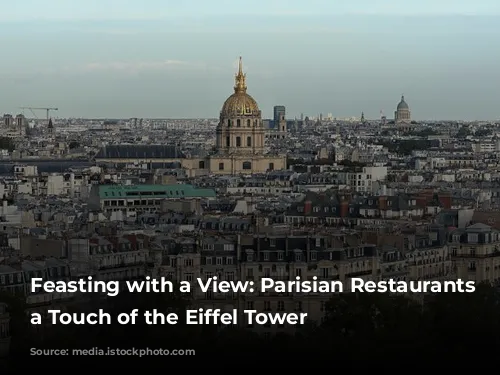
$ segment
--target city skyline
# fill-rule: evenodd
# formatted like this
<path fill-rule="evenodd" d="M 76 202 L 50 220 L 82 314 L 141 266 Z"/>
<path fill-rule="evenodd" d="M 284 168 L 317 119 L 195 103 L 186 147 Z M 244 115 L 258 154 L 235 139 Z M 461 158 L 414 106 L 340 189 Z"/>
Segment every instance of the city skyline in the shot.
<path fill-rule="evenodd" d="M 251 7 L 250 17 L 240 18 L 246 9 L 238 2 L 217 2 L 210 7 L 196 1 L 188 2 L 190 6 L 166 4 L 150 1 L 141 13 L 131 2 L 117 8 L 117 2 L 105 1 L 71 9 L 57 1 L 50 2 L 57 11 L 39 10 L 33 2 L 24 1 L 4 13 L 0 21 L 0 41 L 12 54 L 0 62 L 0 80 L 4 88 L 0 96 L 0 111 L 15 114 L 20 106 L 58 107 L 57 117 L 120 118 L 217 118 L 223 101 L 231 93 L 237 58 L 243 55 L 248 81 L 248 92 L 257 100 L 265 118 L 271 118 L 274 105 L 285 105 L 288 118 L 332 113 L 337 118 L 365 115 L 369 119 L 379 118 L 381 110 L 390 119 L 403 92 L 416 120 L 494 120 L 500 118 L 500 112 L 497 108 L 500 73 L 496 68 L 500 60 L 500 52 L 491 49 L 500 33 L 498 4 L 488 1 L 472 5 L 464 1 L 450 3 L 408 2 L 403 9 L 391 7 L 392 1 L 374 2 L 359 1 L 336 8 L 323 1 L 312 1 L 306 9 L 300 2 L 270 2 L 268 7 Z M 197 10 L 196 16 L 189 12 L 194 6 Z M 115 11 L 109 12 L 114 3 Z"/>

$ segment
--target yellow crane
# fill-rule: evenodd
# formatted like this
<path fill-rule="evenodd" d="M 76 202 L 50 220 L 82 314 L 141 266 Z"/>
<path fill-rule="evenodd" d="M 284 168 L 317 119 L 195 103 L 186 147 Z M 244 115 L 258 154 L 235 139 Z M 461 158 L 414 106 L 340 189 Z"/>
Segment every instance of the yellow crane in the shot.
<path fill-rule="evenodd" d="M 49 119 L 50 111 L 57 111 L 58 109 L 59 108 L 47 107 L 21 107 L 19 108 L 23 110 L 23 113 L 25 109 L 26 109 L 30 110 L 33 115 L 37 118 L 39 117 L 35 114 L 34 110 L 45 110 L 46 112 L 46 117 L 48 121 Z"/>

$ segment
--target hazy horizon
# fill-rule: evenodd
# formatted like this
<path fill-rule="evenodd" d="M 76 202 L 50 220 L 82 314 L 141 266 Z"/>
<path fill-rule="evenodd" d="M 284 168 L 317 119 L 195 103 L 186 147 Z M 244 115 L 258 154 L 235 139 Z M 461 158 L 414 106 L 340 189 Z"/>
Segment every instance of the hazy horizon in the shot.
<path fill-rule="evenodd" d="M 364 115 L 371 119 L 379 118 L 381 109 L 390 119 L 403 92 L 416 120 L 499 120 L 500 51 L 494 47 L 500 36 L 500 5 L 490 0 L 470 5 L 470 1 L 408 1 L 401 10 L 402 2 L 353 0 L 349 4 L 332 1 L 269 1 L 267 5 L 255 6 L 247 11 L 248 4 L 240 1 L 214 1 L 209 5 L 200 1 L 171 2 L 165 1 L 75 1 L 70 8 L 64 1 L 48 0 L 42 5 L 32 1 L 20 1 L 0 16 L 0 33 L 4 54 L 0 67 L 0 79 L 4 86 L 0 96 L 0 112 L 16 114 L 22 106 L 60 108 L 55 117 L 120 118 L 216 118 L 225 99 L 231 94 L 237 59 L 241 54 L 247 75 L 248 93 L 256 99 L 265 117 L 271 117 L 273 105 L 286 105 L 288 118 L 332 113 L 337 118 Z"/>

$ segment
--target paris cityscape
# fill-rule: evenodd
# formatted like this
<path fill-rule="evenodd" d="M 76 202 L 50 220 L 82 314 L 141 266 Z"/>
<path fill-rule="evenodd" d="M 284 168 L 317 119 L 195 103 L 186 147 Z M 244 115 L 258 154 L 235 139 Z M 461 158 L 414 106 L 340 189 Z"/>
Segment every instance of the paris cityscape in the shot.
<path fill-rule="evenodd" d="M 234 69 L 224 69 L 226 97 L 219 97 L 214 118 L 179 118 L 139 117 L 116 118 L 59 116 L 65 110 L 57 101 L 48 106 L 0 106 L 0 192 L 2 196 L 0 243 L 0 357 L 8 361 L 18 355 L 67 348 L 110 350 L 109 346 L 154 347 L 170 335 L 169 350 L 190 350 L 195 336 L 197 353 L 221 350 L 238 351 L 236 343 L 245 342 L 247 355 L 261 346 L 273 359 L 285 350 L 347 353 L 357 350 L 372 351 L 373 358 L 412 350 L 433 359 L 440 344 L 449 349 L 440 359 L 458 357 L 477 350 L 463 341 L 477 334 L 495 339 L 500 331 L 499 283 L 500 279 L 500 120 L 425 120 L 414 114 L 426 112 L 412 103 L 412 86 L 395 93 L 380 111 L 366 110 L 360 100 L 358 111 L 345 118 L 325 108 L 325 113 L 308 113 L 281 100 L 261 102 L 254 91 L 260 92 L 244 56 L 234 56 Z M 178 296 L 116 298 L 103 295 L 96 297 L 74 292 L 31 291 L 32 279 L 73 282 L 91 280 L 122 283 L 161 278 L 172 283 L 207 281 L 215 277 L 221 282 L 291 282 L 302 280 L 347 285 L 357 279 L 364 282 L 475 283 L 475 291 L 467 296 L 432 291 L 377 294 L 262 289 L 258 291 L 221 292 L 196 289 Z M 211 328 L 161 327 L 105 328 L 59 327 L 52 325 L 49 310 L 68 312 L 95 311 L 103 306 L 116 313 L 136 307 L 145 309 L 231 312 L 233 321 L 243 322 L 233 331 L 220 322 Z M 307 318 L 304 324 L 250 324 L 242 318 L 244 310 L 278 314 L 293 313 Z M 26 317 L 38 312 L 44 321 L 34 327 Z"/>

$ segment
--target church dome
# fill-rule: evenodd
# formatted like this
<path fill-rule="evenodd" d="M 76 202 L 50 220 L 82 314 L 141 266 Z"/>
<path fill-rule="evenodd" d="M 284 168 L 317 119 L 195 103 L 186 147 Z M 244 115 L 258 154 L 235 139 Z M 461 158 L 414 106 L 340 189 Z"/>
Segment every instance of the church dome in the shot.
<path fill-rule="evenodd" d="M 259 109 L 256 101 L 249 95 L 245 93 L 233 93 L 224 103 L 220 114 L 224 117 L 232 117 L 244 115 L 259 115 Z"/>
<path fill-rule="evenodd" d="M 241 56 L 240 57 L 238 74 L 236 74 L 234 92 L 224 103 L 221 110 L 221 117 L 228 118 L 242 116 L 260 116 L 260 111 L 257 103 L 249 94 L 245 93 L 247 88 L 246 83 L 246 75 L 243 73 Z"/>
<path fill-rule="evenodd" d="M 408 105 L 405 101 L 404 96 L 403 97 L 402 95 L 401 100 L 398 105 L 397 108 L 398 112 L 400 110 L 409 110 L 409 106 Z"/>

